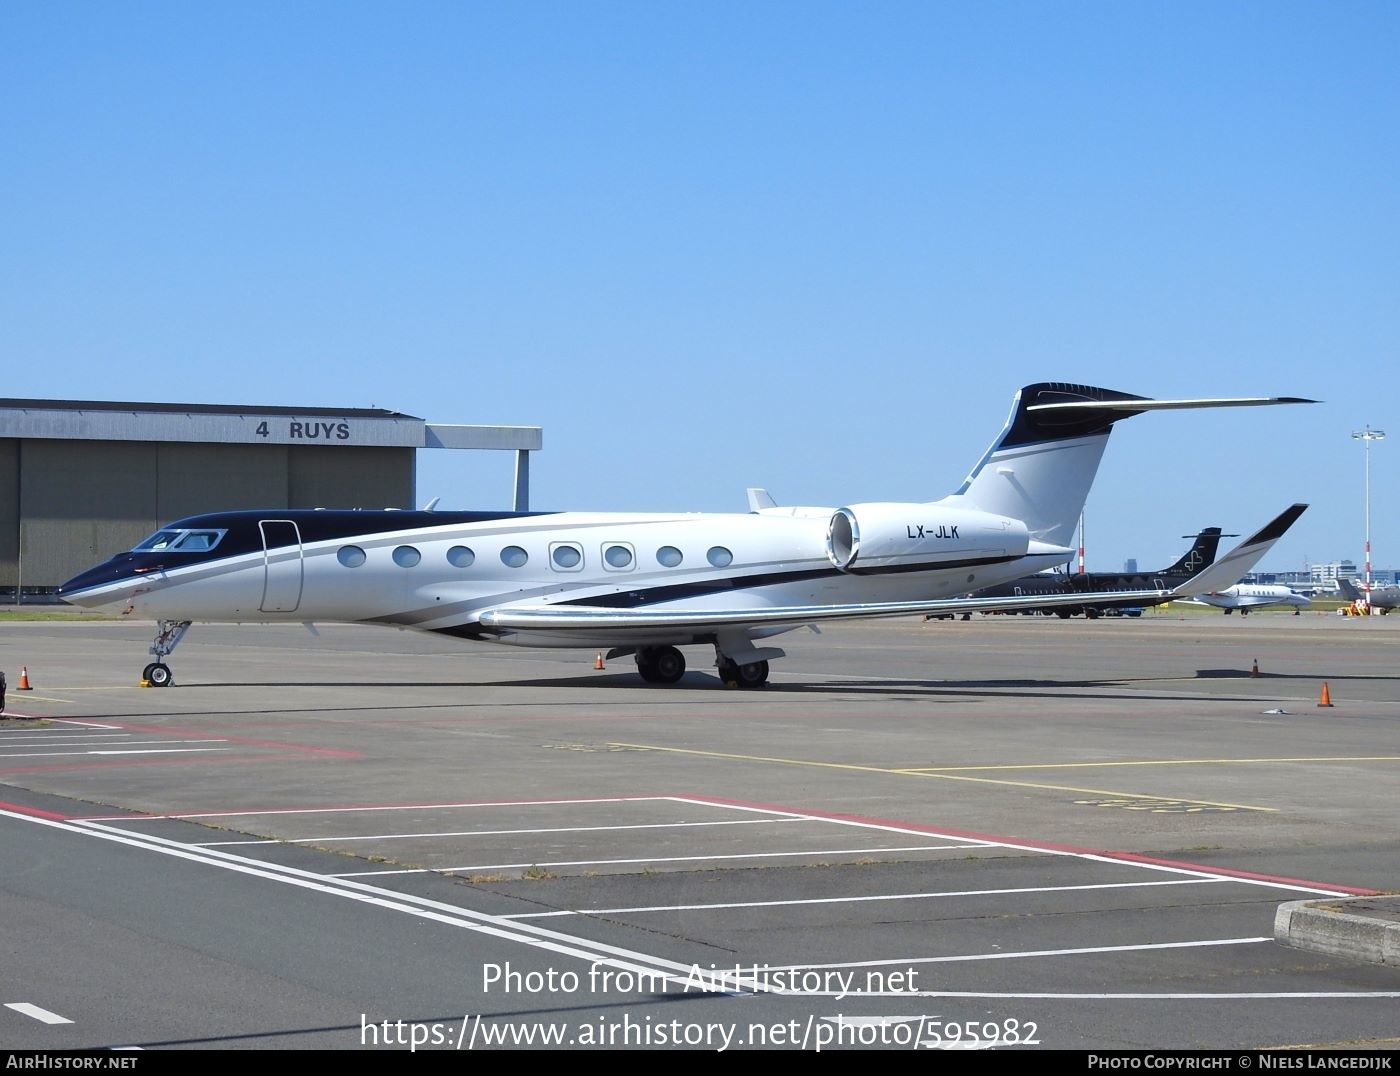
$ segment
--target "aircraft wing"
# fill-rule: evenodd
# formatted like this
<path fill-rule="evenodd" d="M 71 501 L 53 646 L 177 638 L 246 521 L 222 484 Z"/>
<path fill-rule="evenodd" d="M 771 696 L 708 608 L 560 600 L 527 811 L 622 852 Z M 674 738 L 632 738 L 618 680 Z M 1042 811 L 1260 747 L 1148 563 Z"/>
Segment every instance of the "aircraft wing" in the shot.
<path fill-rule="evenodd" d="M 481 624 L 494 628 L 559 632 L 619 629 L 668 628 L 708 632 L 723 629 L 805 624 L 842 619 L 868 619 L 941 613 L 996 612 L 1063 605 L 1078 607 L 1094 600 L 1161 602 L 1171 599 L 1169 590 L 1121 591 L 1098 593 L 1084 592 L 1062 595 L 974 599 L 965 597 L 920 601 L 775 607 L 709 611 L 649 609 L 626 610 L 594 607 L 525 605 L 501 607 L 481 613 Z"/>
<path fill-rule="evenodd" d="M 503 606 L 482 612 L 480 622 L 489 628 L 580 633 L 620 629 L 664 629 L 702 633 L 728 629 L 804 624 L 843 619 L 867 619 L 944 613 L 997 612 L 1060 606 L 1078 607 L 1098 601 L 1160 603 L 1231 586 L 1258 562 L 1308 506 L 1296 503 L 1201 573 L 1171 590 L 1087 592 L 1029 597 L 969 598 L 852 604 L 739 608 L 728 610 L 669 610 L 662 608 L 623 609 L 574 605 L 542 605 L 537 603 Z"/>

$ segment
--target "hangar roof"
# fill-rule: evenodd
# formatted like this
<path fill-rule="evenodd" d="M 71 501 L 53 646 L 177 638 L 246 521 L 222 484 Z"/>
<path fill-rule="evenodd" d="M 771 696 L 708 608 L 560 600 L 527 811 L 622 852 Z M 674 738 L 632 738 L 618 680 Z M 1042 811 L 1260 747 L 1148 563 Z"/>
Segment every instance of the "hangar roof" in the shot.
<path fill-rule="evenodd" d="M 242 405 L 57 400 L 0 398 L 0 410 L 93 411 L 209 414 L 220 415 L 255 413 L 292 416 L 301 415 L 337 415 L 376 418 L 415 418 L 403 413 L 377 408 L 289 407 L 258 405 Z"/>
<path fill-rule="evenodd" d="M 531 451 L 542 448 L 541 427 L 428 423 L 422 418 L 387 409 L 95 401 L 0 398 L 0 438 L 180 442 L 239 444 L 319 444 L 344 447 L 360 446 Z"/>

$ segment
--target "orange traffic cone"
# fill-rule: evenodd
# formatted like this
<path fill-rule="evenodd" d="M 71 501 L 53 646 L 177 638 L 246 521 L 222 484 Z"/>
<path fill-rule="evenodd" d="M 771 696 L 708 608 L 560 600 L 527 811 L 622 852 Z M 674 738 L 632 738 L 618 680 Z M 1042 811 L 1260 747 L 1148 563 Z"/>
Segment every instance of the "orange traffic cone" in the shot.
<path fill-rule="evenodd" d="M 1317 705 L 1320 707 L 1332 707 L 1333 705 L 1330 699 L 1329 685 L 1325 681 L 1322 686 L 1320 700 Z"/>
<path fill-rule="evenodd" d="M 603 654 L 600 650 L 597 654 L 594 668 L 600 670 L 605 668 Z"/>
<path fill-rule="evenodd" d="M 22 666 L 20 678 L 17 690 L 33 690 L 27 675 L 27 666 Z"/>
<path fill-rule="evenodd" d="M 1260 672 L 1258 662 L 1256 658 L 1253 663 L 1252 671 L 1251 676 L 1256 678 L 1260 676 Z"/>

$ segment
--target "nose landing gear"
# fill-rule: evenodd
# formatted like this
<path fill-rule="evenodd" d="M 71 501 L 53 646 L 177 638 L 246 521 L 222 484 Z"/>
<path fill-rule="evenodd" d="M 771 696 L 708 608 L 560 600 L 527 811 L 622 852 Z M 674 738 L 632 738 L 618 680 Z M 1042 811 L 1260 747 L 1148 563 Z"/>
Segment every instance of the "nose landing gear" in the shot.
<path fill-rule="evenodd" d="M 190 621 L 175 621 L 163 620 L 158 622 L 158 629 L 150 653 L 156 657 L 156 661 L 147 665 L 142 672 L 142 686 L 167 687 L 173 683 L 173 672 L 163 661 L 177 646 L 190 626 Z"/>

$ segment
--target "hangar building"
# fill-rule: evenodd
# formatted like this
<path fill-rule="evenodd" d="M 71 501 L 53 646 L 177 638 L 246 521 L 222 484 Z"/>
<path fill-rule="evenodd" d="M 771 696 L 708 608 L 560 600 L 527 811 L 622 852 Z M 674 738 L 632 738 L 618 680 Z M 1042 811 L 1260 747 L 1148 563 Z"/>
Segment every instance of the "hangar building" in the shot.
<path fill-rule="evenodd" d="M 240 508 L 415 508 L 416 451 L 423 448 L 504 450 L 514 452 L 514 509 L 528 509 L 529 453 L 542 447 L 541 427 L 447 425 L 388 410 L 0 399 L 0 602 L 45 601 L 59 585 L 83 569 L 132 546 L 167 522 L 195 513 Z"/>

